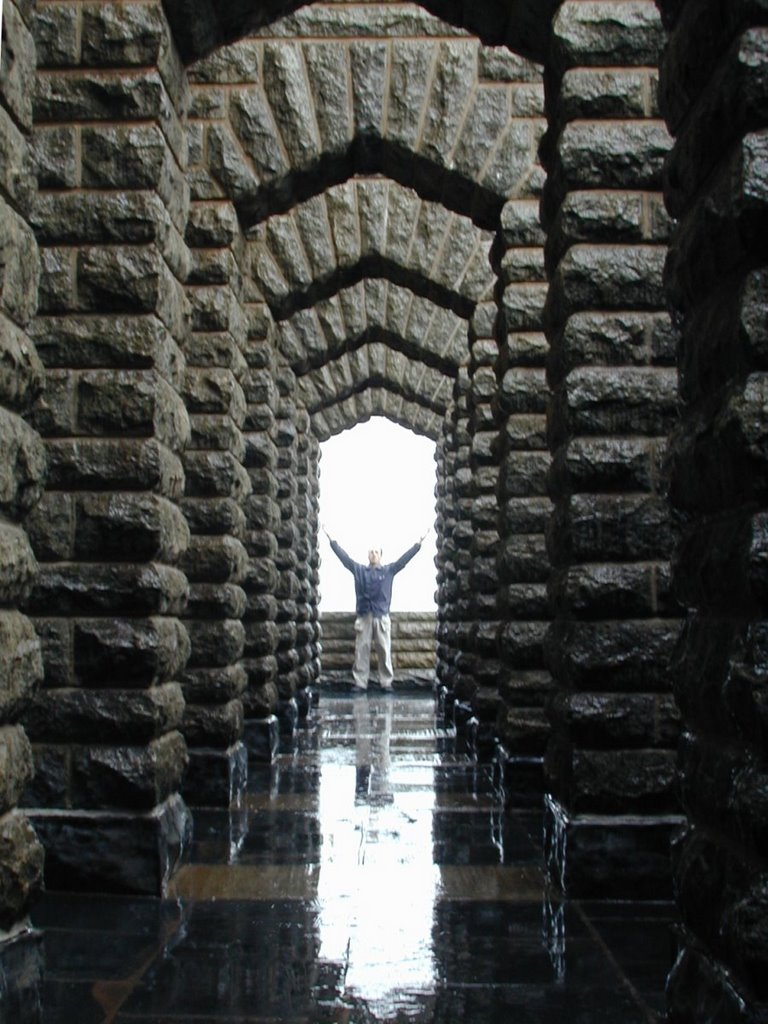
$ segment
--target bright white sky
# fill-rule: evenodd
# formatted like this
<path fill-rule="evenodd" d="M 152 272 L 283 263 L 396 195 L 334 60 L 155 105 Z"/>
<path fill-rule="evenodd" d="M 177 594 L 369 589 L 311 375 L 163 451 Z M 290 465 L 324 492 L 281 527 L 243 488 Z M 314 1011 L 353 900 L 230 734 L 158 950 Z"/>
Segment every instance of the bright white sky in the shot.
<path fill-rule="evenodd" d="M 320 478 L 320 521 L 355 561 L 367 563 L 367 550 L 373 546 L 383 547 L 383 563 L 394 561 L 435 524 L 435 443 L 379 416 L 331 438 L 321 445 Z M 433 528 L 414 559 L 396 576 L 393 587 L 392 611 L 430 611 L 435 608 L 436 570 L 434 560 L 436 553 L 435 536 Z M 321 611 L 354 611 L 354 587 L 352 574 L 339 563 L 321 530 L 319 540 L 321 561 L 320 572 Z"/>

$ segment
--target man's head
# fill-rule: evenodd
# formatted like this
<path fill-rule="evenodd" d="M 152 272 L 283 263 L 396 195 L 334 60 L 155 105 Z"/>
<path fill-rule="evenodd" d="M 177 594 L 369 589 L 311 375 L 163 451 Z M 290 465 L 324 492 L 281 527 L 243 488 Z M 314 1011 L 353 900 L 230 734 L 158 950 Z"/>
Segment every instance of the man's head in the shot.
<path fill-rule="evenodd" d="M 377 547 L 371 547 L 368 552 L 369 565 L 373 566 L 377 566 L 381 564 L 382 549 Z"/>

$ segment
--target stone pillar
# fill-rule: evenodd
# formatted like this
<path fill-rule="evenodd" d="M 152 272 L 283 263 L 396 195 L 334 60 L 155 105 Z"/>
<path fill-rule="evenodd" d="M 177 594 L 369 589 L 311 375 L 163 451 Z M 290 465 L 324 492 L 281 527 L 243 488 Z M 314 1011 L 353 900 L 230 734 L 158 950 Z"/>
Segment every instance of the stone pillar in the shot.
<path fill-rule="evenodd" d="M 471 527 L 469 583 L 469 620 L 471 624 L 469 651 L 463 660 L 457 691 L 460 698 L 469 702 L 480 726 L 480 742 L 492 750 L 500 704 L 497 635 L 499 629 L 497 555 L 499 544 L 499 528 L 497 502 L 499 467 L 498 427 L 496 415 L 496 364 L 498 359 L 497 326 L 497 307 L 494 302 L 478 304 L 469 325 L 470 362 L 469 367 L 470 385 L 468 395 L 470 443 L 469 462 L 470 477 L 467 497 L 471 509 L 469 522 Z"/>
<path fill-rule="evenodd" d="M 298 484 L 297 474 L 298 454 L 297 410 L 295 401 L 296 381 L 295 375 L 288 365 L 278 368 L 276 381 L 279 395 L 276 420 L 275 441 L 278 450 L 275 474 L 277 482 L 277 500 L 280 511 L 280 523 L 277 530 L 278 549 L 275 560 L 278 576 L 275 594 L 277 601 L 277 622 L 279 634 L 277 653 L 278 718 L 282 732 L 290 736 L 298 723 L 298 706 L 296 698 L 299 660 L 297 648 L 297 599 L 299 595 L 298 559 L 297 548 L 302 536 L 302 524 L 297 514 Z"/>
<path fill-rule="evenodd" d="M 550 565 L 544 534 L 553 508 L 546 492 L 550 460 L 545 426 L 549 392 L 545 369 L 548 347 L 541 322 L 547 290 L 543 248 L 545 237 L 539 222 L 539 203 L 533 198 L 507 202 L 502 214 L 499 265 L 502 294 L 496 403 L 498 408 L 500 469 L 497 495 L 500 542 L 497 560 L 499 618 L 503 621 L 498 631 L 501 703 L 497 725 L 507 802 L 517 805 L 540 805 L 543 789 L 543 759 L 549 732 L 546 706 L 552 692 L 552 678 L 544 659 L 544 641 L 550 617 L 547 596 Z"/>
<path fill-rule="evenodd" d="M 436 650 L 436 680 L 439 691 L 444 699 L 452 687 L 453 650 L 450 617 L 455 588 L 454 540 L 453 535 L 456 523 L 454 481 L 456 451 L 455 438 L 455 406 L 451 406 L 443 421 L 442 433 L 436 444 L 435 458 L 436 462 L 436 514 L 435 527 L 437 539 L 436 572 L 437 601 Z"/>
<path fill-rule="evenodd" d="M 313 698 L 312 687 L 318 680 L 320 672 L 318 644 L 320 638 L 319 627 L 319 595 L 317 574 L 318 560 L 318 505 L 319 483 L 318 477 L 319 443 L 312 433 L 309 415 L 304 407 L 298 407 L 296 424 L 298 437 L 296 518 L 299 534 L 296 546 L 296 572 L 298 583 L 296 618 L 297 686 L 296 697 L 300 720 L 307 716 Z"/>
<path fill-rule="evenodd" d="M 278 704 L 276 652 L 279 638 L 279 629 L 277 624 L 278 604 L 275 594 L 278 577 L 275 561 L 278 553 L 277 532 L 281 522 L 276 474 L 277 450 L 274 438 L 278 400 L 272 318 L 266 305 L 255 301 L 248 305 L 248 342 L 245 354 L 249 368 L 245 391 L 247 404 L 245 430 L 246 462 L 252 490 L 245 504 L 246 528 L 246 546 L 249 558 L 248 569 L 243 585 L 247 595 L 247 605 L 244 620 L 246 634 L 244 664 L 248 679 L 247 688 L 242 698 L 245 718 L 245 741 L 250 757 L 256 760 L 270 760 L 276 755 L 278 741 L 276 712 Z"/>
<path fill-rule="evenodd" d="M 18 610 L 35 577 L 37 567 L 24 521 L 41 496 L 45 469 L 44 444 L 27 420 L 43 389 L 44 373 L 29 327 L 35 312 L 40 258 L 29 223 L 34 199 L 34 178 L 30 166 L 29 142 L 32 125 L 32 93 L 36 58 L 29 5 L 6 0 L 2 28 L 2 72 L 0 76 L 0 442 L 3 452 L 0 491 L 0 970 L 3 981 L 1 1001 L 6 1019 L 32 1024 L 41 1020 L 42 937 L 29 925 L 28 910 L 42 883 L 43 849 L 27 817 L 17 807 L 33 772 L 32 747 L 19 720 L 43 676 L 40 646 L 31 621 Z"/>
<path fill-rule="evenodd" d="M 669 1020 L 675 1024 L 763 1020 L 768 1017 L 768 908 L 766 656 L 768 649 L 766 555 L 766 482 L 768 298 L 768 166 L 766 88 L 768 37 L 764 15 L 753 4 L 673 3 L 659 3 L 670 34 L 662 65 L 660 96 L 663 112 L 675 139 L 664 176 L 667 208 L 677 221 L 667 265 L 667 293 L 680 329 L 680 393 L 683 417 L 673 439 L 671 497 L 683 525 L 675 561 L 674 586 L 688 614 L 675 662 L 675 691 L 684 721 L 679 764 L 687 826 L 674 847 L 673 865 L 676 894 L 683 921 L 681 951 L 668 983 Z"/>
<path fill-rule="evenodd" d="M 183 508 L 192 539 L 182 564 L 191 586 L 185 624 L 191 640 L 191 654 L 182 681 L 186 705 L 182 728 L 189 747 L 190 762 L 183 791 L 189 803 L 199 806 L 228 806 L 240 798 L 247 780 L 247 754 L 242 740 L 243 724 L 242 694 L 247 682 L 242 662 L 245 634 L 242 620 L 247 598 L 240 584 L 246 573 L 248 555 L 243 543 L 245 528 L 244 501 L 250 490 L 250 480 L 243 464 L 245 445 L 242 431 L 247 406 L 241 385 L 247 368 L 242 352 L 246 332 L 238 285 L 242 248 L 236 212 L 227 201 L 209 199 L 193 202 L 185 234 L 193 256 L 187 292 L 192 309 L 192 332 L 185 346 L 187 369 L 183 391 L 192 428 L 191 442 L 184 455 L 185 489 Z"/>
<path fill-rule="evenodd" d="M 462 366 L 454 388 L 454 401 L 448 438 L 450 445 L 445 465 L 444 504 L 444 540 L 439 546 L 440 584 L 438 614 L 438 680 L 445 689 L 446 710 L 450 713 L 456 700 L 466 699 L 472 692 L 470 637 L 471 625 L 471 610 L 469 590 L 470 550 L 472 538 L 471 514 L 472 498 L 472 472 L 469 465 L 470 449 L 467 409 L 469 379 L 468 370 Z"/>
<path fill-rule="evenodd" d="M 178 505 L 185 483 L 180 455 L 191 433 L 181 394 L 185 363 L 180 347 L 189 330 L 189 309 L 183 286 L 190 265 L 183 234 L 187 221 L 188 190 L 184 179 L 186 86 L 159 3 L 46 4 L 39 7 L 35 28 L 39 59 L 34 100 L 35 138 L 39 191 L 33 218 L 43 259 L 36 344 L 48 372 L 49 398 L 35 420 L 47 440 L 49 467 L 46 493 L 34 526 L 34 545 L 42 570 L 28 603 L 43 643 L 45 686 L 25 718 L 35 746 L 36 780 L 26 799 L 46 849 L 46 885 L 161 894 L 189 843 L 190 815 L 178 792 L 187 763 L 186 745 L 180 730 L 185 704 L 179 679 L 190 649 L 182 621 L 189 585 L 178 565 L 190 535 Z"/>
<path fill-rule="evenodd" d="M 662 468 L 667 436 L 676 418 L 675 344 L 664 300 L 662 277 L 669 227 L 660 192 L 662 166 L 671 141 L 656 108 L 656 65 L 665 35 L 653 0 L 612 3 L 566 0 L 555 14 L 546 80 L 549 128 L 541 152 L 548 176 L 542 203 L 549 288 L 545 316 L 552 398 L 548 426 L 552 460 L 550 491 L 555 506 L 547 541 L 553 569 L 549 590 L 554 619 L 545 645 L 558 692 L 551 705 L 552 734 L 547 751 L 546 843 L 550 872 L 570 896 L 662 896 L 670 891 L 670 836 L 679 825 L 675 772 L 678 717 L 671 691 L 670 658 L 678 630 L 668 562 L 673 540 Z"/>

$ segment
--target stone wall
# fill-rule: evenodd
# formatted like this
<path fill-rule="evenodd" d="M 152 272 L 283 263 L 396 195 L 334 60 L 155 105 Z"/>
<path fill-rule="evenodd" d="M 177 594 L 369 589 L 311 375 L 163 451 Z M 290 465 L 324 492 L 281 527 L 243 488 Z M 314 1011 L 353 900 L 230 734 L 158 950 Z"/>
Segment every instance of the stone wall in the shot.
<path fill-rule="evenodd" d="M 766 340 L 768 180 L 766 81 L 768 38 L 764 13 L 748 3 L 665 3 L 660 4 L 670 36 L 662 63 L 660 102 L 675 143 L 666 165 L 665 190 L 668 210 L 677 221 L 666 269 L 667 295 L 681 329 L 679 371 L 683 417 L 671 443 L 671 497 L 683 525 L 675 562 L 674 587 L 688 614 L 675 659 L 675 694 L 684 720 L 679 759 L 680 785 L 688 825 L 674 847 L 674 884 L 684 924 L 682 951 L 668 983 L 671 1022 L 763 1020 L 768 1013 L 767 860 L 765 669 L 766 420 Z"/>
<path fill-rule="evenodd" d="M 3 11 L 0 74 L 0 441 L 4 453 L 0 470 L 0 965 L 2 1014 L 9 1020 L 40 1021 L 42 945 L 40 934 L 31 929 L 27 913 L 42 883 L 43 849 L 26 815 L 17 808 L 33 773 L 32 748 L 20 721 L 43 675 L 40 645 L 30 619 L 19 610 L 38 573 L 26 523 L 42 493 L 46 464 L 43 444 L 30 419 L 43 389 L 44 373 L 31 333 L 31 322 L 36 309 L 40 258 L 30 222 L 35 201 L 34 176 L 31 171 L 32 92 L 36 59 L 32 29 L 33 3 L 6 0 Z"/>
<path fill-rule="evenodd" d="M 430 685 L 435 676 L 436 626 L 436 613 L 392 612 L 391 616 L 392 632 L 392 657 L 396 683 L 415 681 L 423 685 Z M 321 681 L 346 679 L 350 683 L 355 646 L 354 615 L 349 613 L 327 612 L 321 615 L 320 622 L 322 629 L 322 666 Z M 376 679 L 376 660 L 374 652 L 371 659 L 372 678 Z"/>

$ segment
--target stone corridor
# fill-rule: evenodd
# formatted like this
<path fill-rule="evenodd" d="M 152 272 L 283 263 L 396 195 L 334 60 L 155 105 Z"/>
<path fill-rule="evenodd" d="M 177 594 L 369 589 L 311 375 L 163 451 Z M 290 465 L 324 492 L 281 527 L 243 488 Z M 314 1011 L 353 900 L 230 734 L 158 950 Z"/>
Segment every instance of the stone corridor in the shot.
<path fill-rule="evenodd" d="M 539 881 L 566 899 L 566 942 L 619 951 L 594 902 L 674 900 L 678 953 L 663 996 L 669 1024 L 763 1024 L 768 1018 L 768 50 L 766 0 L 3 0 L 0 95 L 0 1024 L 39 1024 L 43 943 L 56 951 L 43 917 L 60 899 L 64 918 L 124 905 L 156 919 L 151 951 L 184 938 L 196 919 L 174 918 L 169 893 L 217 873 L 201 863 L 215 844 L 204 823 L 233 819 L 229 845 L 277 740 L 307 720 L 335 639 L 321 628 L 318 543 L 322 441 L 381 415 L 435 443 L 436 624 L 429 641 L 430 668 L 458 725 L 505 784 L 503 829 L 517 837 L 535 809 Z M 435 933 L 457 933 L 435 974 L 463 985 L 481 954 L 494 985 L 515 987 L 504 926 L 465 889 L 470 918 L 453 915 L 457 889 L 437 904 Z M 136 978 L 100 978 L 99 998 L 128 1008 L 156 969 L 129 957 Z M 437 843 L 438 873 L 455 880 L 461 831 Z M 306 974 L 330 934 L 321 917 L 303 935 Z M 278 844 L 255 809 L 243 834 Z M 243 864 L 247 877 L 285 877 L 286 866 Z M 313 770 L 290 772 L 283 753 L 278 768 L 310 788 Z M 211 899 L 199 913 L 223 914 L 231 901 Z M 371 804 L 382 823 L 397 811 Z M 386 833 L 369 856 L 386 855 Z"/>
<path fill-rule="evenodd" d="M 372 685 L 367 696 L 325 691 L 294 739 L 285 738 L 274 764 L 253 772 L 241 806 L 230 810 L 207 808 L 196 811 L 191 863 L 179 872 L 166 900 L 47 893 L 33 916 L 46 935 L 45 1024 L 336 1024 L 455 1024 L 460 1021 L 502 1024 L 652 1024 L 663 1007 L 663 985 L 674 954 L 674 907 L 668 902 L 566 902 L 546 887 L 542 859 L 540 810 L 503 814 L 503 796 L 491 765 L 477 761 L 438 708 L 432 692 L 408 688 L 384 696 Z"/>

